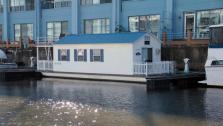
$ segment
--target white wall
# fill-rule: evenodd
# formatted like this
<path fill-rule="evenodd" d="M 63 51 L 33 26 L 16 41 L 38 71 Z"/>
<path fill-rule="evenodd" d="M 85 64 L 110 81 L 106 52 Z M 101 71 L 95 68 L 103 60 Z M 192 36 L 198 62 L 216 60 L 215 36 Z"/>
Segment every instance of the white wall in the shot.
<path fill-rule="evenodd" d="M 63 72 L 69 72 L 86 73 L 90 73 L 109 74 L 113 74 L 132 75 L 133 73 L 133 55 L 132 57 L 133 51 L 133 45 L 131 44 L 74 44 L 70 45 L 66 44 L 68 45 L 54 45 L 54 71 Z M 90 49 L 104 49 L 104 62 L 90 62 Z M 87 57 L 88 61 L 86 62 L 74 62 L 74 49 L 87 49 Z M 58 61 L 58 49 L 70 49 L 70 62 L 68 61 Z"/>
<path fill-rule="evenodd" d="M 140 63 L 142 62 L 142 48 L 152 48 L 153 50 L 153 62 L 157 62 L 161 61 L 161 42 L 156 36 L 152 35 L 150 35 L 150 45 L 145 45 L 144 42 L 145 40 L 144 36 L 140 38 L 134 43 L 134 47 L 133 56 L 134 63 Z M 138 52 L 141 53 L 141 55 L 136 56 L 137 51 Z M 149 35 L 149 33 L 148 33 L 144 35 Z"/>

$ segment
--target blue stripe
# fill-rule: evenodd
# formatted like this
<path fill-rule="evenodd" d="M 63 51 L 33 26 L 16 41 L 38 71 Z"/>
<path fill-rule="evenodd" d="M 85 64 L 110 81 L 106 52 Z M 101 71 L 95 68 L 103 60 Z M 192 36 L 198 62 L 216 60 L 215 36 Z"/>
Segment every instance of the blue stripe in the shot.
<path fill-rule="evenodd" d="M 209 46 L 207 47 L 212 48 L 223 48 L 223 44 L 209 44 Z"/>

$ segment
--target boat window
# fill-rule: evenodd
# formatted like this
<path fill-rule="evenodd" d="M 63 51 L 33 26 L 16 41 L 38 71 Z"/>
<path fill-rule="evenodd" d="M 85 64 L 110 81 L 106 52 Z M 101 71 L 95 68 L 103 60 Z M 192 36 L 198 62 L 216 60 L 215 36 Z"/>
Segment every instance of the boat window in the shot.
<path fill-rule="evenodd" d="M 210 65 L 223 65 L 223 60 L 216 60 L 211 62 L 213 63 Z"/>

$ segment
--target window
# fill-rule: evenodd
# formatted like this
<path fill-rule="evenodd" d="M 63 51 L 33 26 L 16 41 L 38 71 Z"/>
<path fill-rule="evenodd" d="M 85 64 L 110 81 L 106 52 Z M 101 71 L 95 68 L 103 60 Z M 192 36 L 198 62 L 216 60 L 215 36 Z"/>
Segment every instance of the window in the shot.
<path fill-rule="evenodd" d="M 0 24 L 0 41 L 4 40 L 3 39 L 3 31 L 2 24 Z"/>
<path fill-rule="evenodd" d="M 197 38 L 208 38 L 209 36 L 209 26 L 211 25 L 215 25 L 223 23 L 223 9 L 217 9 L 219 10 L 215 10 L 199 11 L 197 13 L 197 29 L 196 27 L 197 33 Z"/>
<path fill-rule="evenodd" d="M 47 23 L 47 38 L 50 39 L 60 38 L 60 36 L 63 36 L 67 34 L 68 32 L 68 23 L 67 21 L 64 21 L 60 22 L 51 22 Z"/>
<path fill-rule="evenodd" d="M 87 60 L 87 50 L 85 49 L 75 49 L 74 52 L 74 61 L 82 62 L 86 62 Z"/>
<path fill-rule="evenodd" d="M 3 0 L 0 0 L 0 13 L 4 12 L 3 11 Z"/>
<path fill-rule="evenodd" d="M 212 45 L 221 44 L 222 46 L 223 42 L 223 34 L 222 36 L 223 30 L 223 26 L 221 27 L 214 27 L 210 28 L 210 44 Z"/>
<path fill-rule="evenodd" d="M 112 3 L 112 0 L 81 0 L 81 5 L 88 5 L 101 4 L 108 3 Z"/>
<path fill-rule="evenodd" d="M 91 49 L 90 52 L 90 61 L 93 62 L 104 62 L 104 50 L 102 49 Z"/>
<path fill-rule="evenodd" d="M 84 33 L 87 34 L 101 34 L 110 33 L 110 20 L 106 18 L 102 19 L 92 19 L 84 20 Z"/>
<path fill-rule="evenodd" d="M 34 8 L 35 2 L 35 0 L 10 0 L 10 11 L 21 11 L 30 10 L 34 10 L 35 6 Z"/>
<path fill-rule="evenodd" d="M 216 60 L 212 61 L 212 64 L 210 64 L 214 66 L 215 65 L 223 65 L 223 60 Z"/>
<path fill-rule="evenodd" d="M 153 32 L 151 33 L 153 33 L 158 36 L 159 31 L 160 27 L 160 15 L 151 15 L 147 16 L 133 16 L 129 17 L 129 31 L 132 32 L 144 32 L 149 30 Z"/>
<path fill-rule="evenodd" d="M 43 0 L 42 3 L 42 9 L 51 9 L 56 8 L 67 7 L 71 7 L 71 0 Z"/>
<path fill-rule="evenodd" d="M 58 61 L 70 61 L 70 50 L 68 49 L 59 49 L 58 52 Z"/>
<path fill-rule="evenodd" d="M 194 32 L 195 28 L 195 13 L 193 12 L 186 12 L 184 16 L 184 37 L 186 38 L 191 37 L 195 37 L 193 36 L 189 36 L 192 35 L 195 31 Z"/>
<path fill-rule="evenodd" d="M 26 10 L 30 11 L 28 10 L 34 10 L 35 8 L 35 0 L 26 0 Z"/>
<path fill-rule="evenodd" d="M 15 41 L 20 41 L 22 39 L 24 41 L 34 40 L 33 39 L 33 24 L 15 24 L 14 27 L 14 37 Z"/>

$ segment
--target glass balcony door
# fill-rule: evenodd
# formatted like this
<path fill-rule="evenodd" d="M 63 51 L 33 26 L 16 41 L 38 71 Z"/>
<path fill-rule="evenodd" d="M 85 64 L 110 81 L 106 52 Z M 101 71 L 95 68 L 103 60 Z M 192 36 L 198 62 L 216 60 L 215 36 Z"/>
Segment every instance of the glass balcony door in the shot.
<path fill-rule="evenodd" d="M 184 35 L 186 39 L 189 35 L 190 32 L 192 35 L 194 35 L 193 34 L 195 31 L 195 13 L 186 13 L 185 16 L 184 20 L 185 19 L 184 23 L 185 21 L 184 26 Z M 191 37 L 195 37 L 193 36 L 191 36 Z"/>

